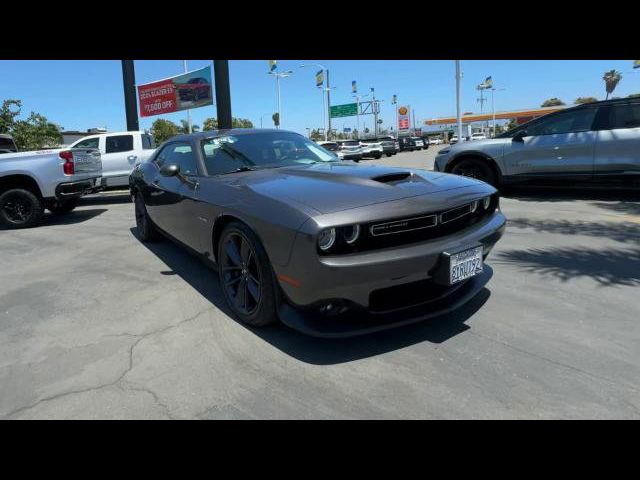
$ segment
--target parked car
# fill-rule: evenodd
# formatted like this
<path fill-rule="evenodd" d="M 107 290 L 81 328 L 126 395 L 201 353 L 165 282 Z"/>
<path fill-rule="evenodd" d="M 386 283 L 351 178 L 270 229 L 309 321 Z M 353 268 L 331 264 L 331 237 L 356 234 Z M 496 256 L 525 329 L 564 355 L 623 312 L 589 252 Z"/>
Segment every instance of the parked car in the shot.
<path fill-rule="evenodd" d="M 130 131 L 126 132 L 103 133 L 84 137 L 71 144 L 69 148 L 89 148 L 98 149 L 101 153 L 103 169 L 102 168 L 103 187 L 109 187 L 128 186 L 128 178 L 135 165 L 146 160 L 153 152 L 155 148 L 153 137 L 141 131 Z"/>
<path fill-rule="evenodd" d="M 179 97 L 181 101 L 196 101 L 211 97 L 211 84 L 204 78 L 196 77 L 198 78 L 192 78 L 185 83 L 179 84 L 176 85 Z"/>
<path fill-rule="evenodd" d="M 458 143 L 458 136 L 454 134 L 449 140 L 449 144 L 452 145 Z"/>
<path fill-rule="evenodd" d="M 493 139 L 482 140 L 443 149 L 438 154 L 435 161 L 435 170 L 474 177 L 496 186 L 512 183 L 520 183 L 567 186 L 599 183 L 614 186 L 638 186 L 640 182 L 640 98 L 623 98 L 580 105 L 546 115 L 510 130 Z"/>
<path fill-rule="evenodd" d="M 429 141 L 429 137 L 427 136 L 422 136 L 421 139 L 423 143 L 423 150 L 427 150 L 428 149 L 430 144 Z"/>
<path fill-rule="evenodd" d="M 471 141 L 482 140 L 486 140 L 487 138 L 487 136 L 483 133 L 473 133 L 470 138 Z"/>
<path fill-rule="evenodd" d="M 384 136 L 377 139 L 381 144 L 383 149 L 383 152 L 388 158 L 397 153 L 396 146 L 396 142 L 394 138 L 390 136 Z"/>
<path fill-rule="evenodd" d="M 316 143 L 326 150 L 333 153 L 341 159 L 344 159 L 344 153 L 340 150 L 340 146 L 336 142 L 324 141 L 320 141 Z"/>
<path fill-rule="evenodd" d="M 344 160 L 352 160 L 358 162 L 363 158 L 363 150 L 360 141 L 356 140 L 342 140 L 335 142 L 339 145 L 340 151 Z"/>
<path fill-rule="evenodd" d="M 417 147 L 414 140 L 410 137 L 399 137 L 398 140 L 400 151 L 413 151 L 417 149 Z"/>
<path fill-rule="evenodd" d="M 72 149 L 49 149 L 16 153 L 7 153 L 0 156 L 0 223 L 9 228 L 25 228 L 37 225 L 43 216 L 45 207 L 54 214 L 63 214 L 72 211 L 76 206 L 81 196 L 99 187 L 101 182 L 101 164 L 100 153 L 97 149 L 74 148 Z"/>
<path fill-rule="evenodd" d="M 359 142 L 362 148 L 362 154 L 363 158 L 373 158 L 377 159 L 381 158 L 384 152 L 382 142 L 377 139 L 373 138 L 374 139 L 364 139 Z"/>
<path fill-rule="evenodd" d="M 415 149 L 418 150 L 420 150 L 424 148 L 424 144 L 423 140 L 419 137 L 411 137 L 415 145 Z"/>
<path fill-rule="evenodd" d="M 492 274 L 484 260 L 503 233 L 506 221 L 499 209 L 497 190 L 485 183 L 453 175 L 341 161 L 302 135 L 282 130 L 234 129 L 177 136 L 162 144 L 150 159 L 137 166 L 131 176 L 130 189 L 135 201 L 135 215 L 138 238 L 144 242 L 157 240 L 160 232 L 188 247 L 216 265 L 223 297 L 236 317 L 251 326 L 264 326 L 277 320 L 308 334 L 323 336 L 349 336 L 422 320 L 460 307 L 482 290 Z M 283 156 L 281 145 L 291 146 Z"/>
<path fill-rule="evenodd" d="M 0 134 L 0 154 L 11 153 L 15 153 L 19 151 L 12 136 L 5 134 Z"/>

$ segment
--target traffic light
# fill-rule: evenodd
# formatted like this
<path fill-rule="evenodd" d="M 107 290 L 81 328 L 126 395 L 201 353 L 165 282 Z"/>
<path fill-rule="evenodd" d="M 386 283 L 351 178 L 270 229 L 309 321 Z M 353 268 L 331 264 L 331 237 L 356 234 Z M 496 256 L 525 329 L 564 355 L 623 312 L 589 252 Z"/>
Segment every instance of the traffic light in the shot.
<path fill-rule="evenodd" d="M 279 126 L 280 125 L 279 112 L 278 114 L 277 112 L 272 115 L 273 122 L 275 126 Z"/>

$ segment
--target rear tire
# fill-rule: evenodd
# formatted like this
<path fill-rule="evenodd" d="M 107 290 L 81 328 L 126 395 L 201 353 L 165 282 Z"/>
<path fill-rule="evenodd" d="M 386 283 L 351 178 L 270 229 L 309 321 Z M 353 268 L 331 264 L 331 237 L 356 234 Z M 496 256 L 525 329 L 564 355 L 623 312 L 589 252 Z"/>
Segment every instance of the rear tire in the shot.
<path fill-rule="evenodd" d="M 61 215 L 69 213 L 74 210 L 77 206 L 79 202 L 79 198 L 73 198 L 75 199 L 61 200 L 53 200 L 47 205 L 47 209 L 54 215 Z"/>
<path fill-rule="evenodd" d="M 137 231 L 139 239 L 143 242 L 154 242 L 160 239 L 161 237 L 155 226 L 149 217 L 142 195 L 136 192 L 134 201 L 135 207 L 135 214 Z"/>
<path fill-rule="evenodd" d="M 218 270 L 221 289 L 227 303 L 236 316 L 243 322 L 254 327 L 262 327 L 276 322 L 278 318 L 277 309 L 279 298 L 279 288 L 268 257 L 260 241 L 253 231 L 245 225 L 239 222 L 231 222 L 222 232 L 218 246 Z"/>
<path fill-rule="evenodd" d="M 459 162 L 452 168 L 451 173 L 472 178 L 483 181 L 495 187 L 498 187 L 498 179 L 492 167 L 482 160 L 469 158 L 462 160 Z"/>
<path fill-rule="evenodd" d="M 24 189 L 12 189 L 4 192 L 0 196 L 0 222 L 9 228 L 13 229 L 28 228 L 34 226 L 39 223 L 44 213 L 44 205 L 41 199 L 32 192 Z"/>

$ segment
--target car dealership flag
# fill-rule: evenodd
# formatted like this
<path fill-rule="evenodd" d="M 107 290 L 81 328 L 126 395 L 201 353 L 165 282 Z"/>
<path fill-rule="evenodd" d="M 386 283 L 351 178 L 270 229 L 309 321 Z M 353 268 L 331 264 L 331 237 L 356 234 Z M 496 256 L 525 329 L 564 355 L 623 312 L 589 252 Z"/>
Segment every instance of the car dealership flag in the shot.
<path fill-rule="evenodd" d="M 634 60 L 633 66 L 634 70 L 636 68 L 640 68 L 640 60 Z"/>
<path fill-rule="evenodd" d="M 319 70 L 316 74 L 316 86 L 318 87 L 322 87 L 324 82 L 324 70 Z"/>
<path fill-rule="evenodd" d="M 269 71 L 272 72 L 276 70 L 277 68 L 277 60 L 268 60 L 269 64 Z"/>
<path fill-rule="evenodd" d="M 357 93 L 357 84 L 355 80 L 353 81 L 352 82 L 352 93 L 355 94 Z"/>
<path fill-rule="evenodd" d="M 482 85 L 483 88 L 492 88 L 493 85 L 492 80 L 492 76 L 490 76 L 486 78 Z"/>
<path fill-rule="evenodd" d="M 211 76 L 211 66 L 162 80 L 137 86 L 140 116 L 145 117 L 201 107 L 213 104 L 213 96 Z"/>

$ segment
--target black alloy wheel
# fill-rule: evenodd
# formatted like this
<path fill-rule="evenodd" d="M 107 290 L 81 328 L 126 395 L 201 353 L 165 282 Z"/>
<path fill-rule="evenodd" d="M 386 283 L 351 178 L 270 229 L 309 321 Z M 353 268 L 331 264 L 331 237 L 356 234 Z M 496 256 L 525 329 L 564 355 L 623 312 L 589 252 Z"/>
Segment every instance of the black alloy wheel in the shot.
<path fill-rule="evenodd" d="M 44 207 L 42 202 L 35 194 L 30 191 L 22 189 L 13 189 L 7 191 L 0 195 L 0 223 L 3 223 L 10 228 L 25 228 L 30 227 L 39 222 L 43 215 L 44 211 Z"/>
<path fill-rule="evenodd" d="M 223 231 L 218 248 L 218 267 L 220 282 L 226 301 L 237 316 L 244 322 L 253 326 L 263 326 L 274 322 L 277 318 L 276 306 L 277 302 L 277 288 L 272 269 L 265 251 L 256 235 L 246 225 L 236 222 L 231 222 Z"/>
<path fill-rule="evenodd" d="M 481 161 L 472 159 L 467 159 L 461 161 L 455 165 L 451 172 L 452 173 L 457 175 L 469 177 L 486 182 L 494 186 L 497 184 L 496 177 L 492 169 L 485 163 Z"/>

